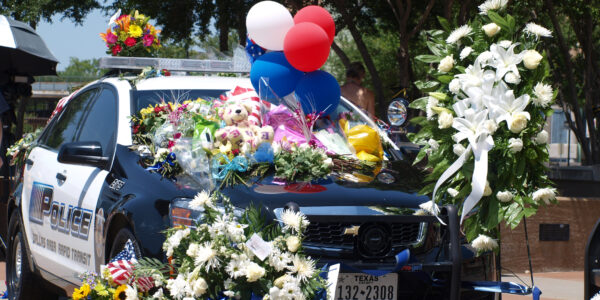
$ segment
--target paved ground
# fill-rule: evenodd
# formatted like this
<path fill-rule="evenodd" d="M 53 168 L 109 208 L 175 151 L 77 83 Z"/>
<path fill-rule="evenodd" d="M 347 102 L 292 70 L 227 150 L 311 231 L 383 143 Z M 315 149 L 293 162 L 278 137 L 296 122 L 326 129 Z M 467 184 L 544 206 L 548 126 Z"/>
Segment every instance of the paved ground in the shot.
<path fill-rule="evenodd" d="M 580 272 L 561 272 L 539 273 L 534 273 L 534 279 L 535 283 L 542 291 L 541 300 L 583 300 L 584 289 L 583 280 L 583 271 Z M 0 263 L 0 293 L 6 290 L 4 281 L 5 275 L 5 263 Z M 531 296 L 523 296 L 509 295 L 505 294 L 502 298 L 504 300 L 520 300 L 531 299 Z M 515 277 L 511 275 L 503 275 L 503 281 L 511 281 L 519 283 L 519 280 Z M 529 274 L 518 274 L 519 277 L 529 284 L 530 278 Z"/>
<path fill-rule="evenodd" d="M 584 296 L 583 270 L 580 272 L 560 272 L 534 273 L 534 278 L 535 284 L 542 292 L 541 299 L 546 300 L 582 300 Z M 502 300 L 520 300 L 531 299 L 531 296 L 503 295 Z M 527 283 L 529 283 L 531 279 L 529 274 L 519 274 L 517 275 Z M 512 276 L 504 275 L 503 278 L 504 281 L 512 281 L 518 283 L 518 279 Z"/>

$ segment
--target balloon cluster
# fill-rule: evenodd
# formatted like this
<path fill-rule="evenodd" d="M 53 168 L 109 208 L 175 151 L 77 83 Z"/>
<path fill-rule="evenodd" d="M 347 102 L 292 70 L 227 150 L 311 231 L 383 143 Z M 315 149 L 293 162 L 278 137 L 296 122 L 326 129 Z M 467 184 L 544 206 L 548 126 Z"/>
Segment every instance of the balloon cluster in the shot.
<path fill-rule="evenodd" d="M 250 74 L 251 81 L 255 89 L 259 92 L 261 78 L 265 78 L 272 92 L 281 98 L 294 92 L 305 114 L 323 112 L 324 115 L 328 115 L 336 110 L 340 100 L 340 88 L 336 79 L 329 73 L 319 70 L 327 60 L 335 34 L 335 23 L 328 11 L 321 7 L 312 5 L 303 8 L 293 17 L 283 5 L 273 1 L 263 1 L 256 4 L 249 10 L 246 20 L 249 42 L 267 50 L 259 51 L 253 50 L 252 55 L 253 62 Z"/>

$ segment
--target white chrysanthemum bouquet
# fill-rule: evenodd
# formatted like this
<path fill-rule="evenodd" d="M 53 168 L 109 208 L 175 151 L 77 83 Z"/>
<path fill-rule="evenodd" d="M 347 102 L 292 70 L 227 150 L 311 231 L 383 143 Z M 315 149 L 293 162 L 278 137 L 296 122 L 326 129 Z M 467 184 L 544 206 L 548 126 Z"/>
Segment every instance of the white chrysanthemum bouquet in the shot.
<path fill-rule="evenodd" d="M 267 299 L 311 299 L 325 287 L 325 281 L 321 278 L 313 260 L 303 254 L 302 247 L 303 232 L 309 224 L 305 216 L 298 212 L 284 211 L 280 217 L 281 224 L 275 222 L 267 223 L 257 208 L 249 208 L 240 215 L 235 212 L 227 197 L 217 193 L 211 195 L 206 192 L 201 192 L 190 202 L 190 206 L 204 211 L 196 228 L 180 227 L 169 229 L 163 248 L 169 258 L 170 267 L 154 267 L 155 262 L 142 260 L 138 263 L 136 271 L 142 276 L 152 276 L 158 289 L 154 291 L 166 299 L 219 299 L 226 297 L 233 299 L 249 299 L 256 297 Z M 170 274 L 164 270 L 171 270 Z"/>
<path fill-rule="evenodd" d="M 423 145 L 415 164 L 427 156 L 427 165 L 432 171 L 427 180 L 431 182 L 420 193 L 432 195 L 433 202 L 458 205 L 462 211 L 461 219 L 467 239 L 479 250 L 490 250 L 498 246 L 494 239 L 499 224 L 504 221 L 514 229 L 524 217 L 534 215 L 539 207 L 555 201 L 555 190 L 546 175 L 548 133 L 543 129 L 548 115 L 552 113 L 551 104 L 556 95 L 551 86 L 545 83 L 550 71 L 543 55 L 537 49 L 545 38 L 551 37 L 550 31 L 536 24 L 518 25 L 513 17 L 504 12 L 507 0 L 489 0 L 480 5 L 480 15 L 470 23 L 454 29 L 446 20 L 439 18 L 444 30 L 427 31 L 427 44 L 432 54 L 416 56 L 418 60 L 433 65 L 426 81 L 416 81 L 416 87 L 429 95 L 412 102 L 411 107 L 426 111 L 426 117 L 418 117 L 411 120 L 422 128 L 419 132 L 410 136 L 413 142 Z"/>

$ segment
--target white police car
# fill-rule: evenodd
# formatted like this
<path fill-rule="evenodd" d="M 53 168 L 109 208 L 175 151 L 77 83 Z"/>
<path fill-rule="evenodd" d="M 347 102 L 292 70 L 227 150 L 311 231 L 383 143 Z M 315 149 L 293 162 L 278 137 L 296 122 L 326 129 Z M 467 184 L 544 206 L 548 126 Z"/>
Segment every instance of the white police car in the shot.
<path fill-rule="evenodd" d="M 175 97 L 180 99 L 213 98 L 237 86 L 252 88 L 249 79 L 238 77 L 218 77 L 170 76 L 141 80 L 133 87 L 128 81 L 113 77 L 104 78 L 89 84 L 76 93 L 46 127 L 26 160 L 24 172 L 8 202 L 0 202 L 0 209 L 9 216 L 6 232 L 0 232 L 7 243 L 7 282 L 10 299 L 50 299 L 59 294 L 69 294 L 80 282 L 79 275 L 86 271 L 99 271 L 99 267 L 120 252 L 127 240 L 133 240 L 136 254 L 164 259 L 162 251 L 163 235 L 159 232 L 171 226 L 189 223 L 197 213 L 186 204 L 197 192 L 141 167 L 139 154 L 129 149 L 132 144 L 132 131 L 129 118 L 140 109 Z M 331 180 L 321 184 L 326 188 L 323 192 L 307 194 L 294 192 L 274 194 L 246 187 L 233 187 L 222 191 L 232 199 L 233 204 L 242 209 L 251 202 L 262 203 L 273 219 L 280 210 L 291 202 L 298 204 L 311 221 L 304 243 L 307 252 L 325 262 L 344 262 L 370 269 L 392 268 L 395 253 L 410 248 L 419 267 L 414 269 L 431 274 L 446 274 L 452 283 L 438 292 L 427 288 L 431 283 L 418 281 L 419 276 L 400 273 L 388 278 L 390 300 L 406 293 L 435 297 L 459 289 L 458 278 L 462 264 L 468 263 L 470 271 L 489 279 L 495 275 L 490 256 L 460 258 L 470 250 L 459 248 L 457 219 L 441 215 L 452 226 L 441 230 L 435 217 L 413 215 L 418 206 L 429 199 L 415 194 L 421 187 L 423 174 L 402 158 L 396 146 L 390 145 L 387 151 L 392 161 L 383 178 L 370 183 L 350 183 Z M 109 58 L 124 68 L 152 64 L 160 66 L 160 60 L 119 58 Z M 343 98 L 337 110 L 352 111 L 375 129 L 375 122 Z M 348 279 L 346 286 L 351 289 L 360 283 Z M 190 67 L 182 66 L 182 60 L 178 69 L 190 71 Z"/>

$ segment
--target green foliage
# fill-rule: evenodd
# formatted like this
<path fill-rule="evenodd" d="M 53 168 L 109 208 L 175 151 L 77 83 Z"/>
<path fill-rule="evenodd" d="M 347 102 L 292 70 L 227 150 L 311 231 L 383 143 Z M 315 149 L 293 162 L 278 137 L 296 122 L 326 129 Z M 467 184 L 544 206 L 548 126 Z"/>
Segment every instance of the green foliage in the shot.
<path fill-rule="evenodd" d="M 292 151 L 282 151 L 276 156 L 274 161 L 275 165 L 275 173 L 276 177 L 283 178 L 288 182 L 310 182 L 310 181 L 322 178 L 326 178 L 331 171 L 331 164 L 324 163 L 328 159 L 325 153 L 317 149 L 309 147 L 305 147 Z"/>

